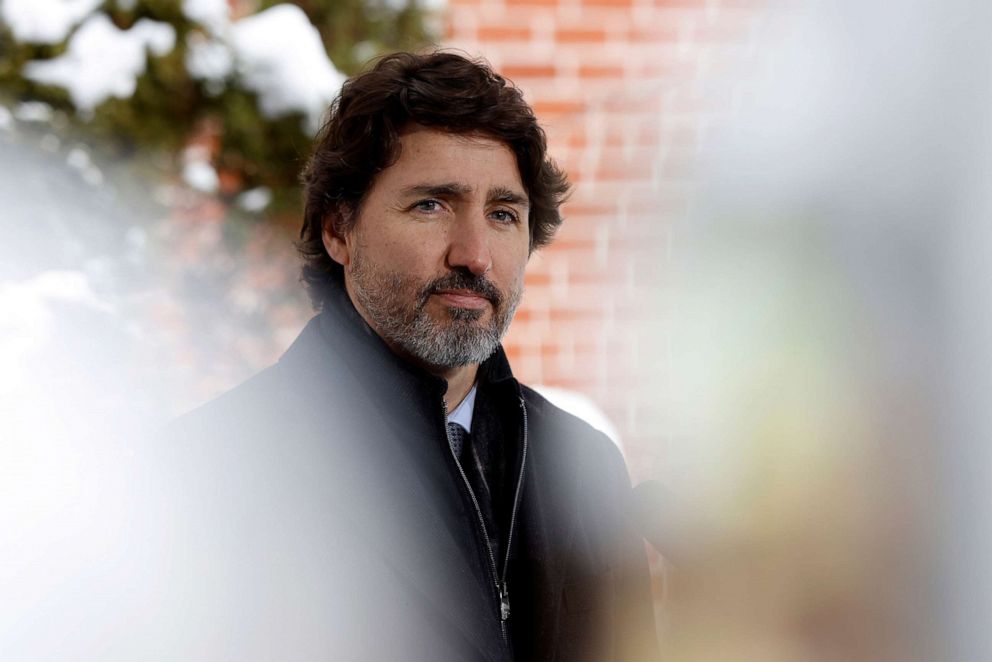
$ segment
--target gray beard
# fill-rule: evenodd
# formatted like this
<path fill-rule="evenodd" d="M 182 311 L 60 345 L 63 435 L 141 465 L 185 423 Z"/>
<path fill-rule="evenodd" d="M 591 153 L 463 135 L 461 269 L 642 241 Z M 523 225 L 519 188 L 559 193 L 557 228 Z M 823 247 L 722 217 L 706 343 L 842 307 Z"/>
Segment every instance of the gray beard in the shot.
<path fill-rule="evenodd" d="M 464 280 L 473 278 L 454 275 L 435 280 L 423 287 L 395 272 L 378 272 L 368 267 L 356 252 L 352 257 L 350 273 L 352 289 L 358 303 L 370 318 L 371 326 L 386 342 L 429 366 L 448 368 L 481 363 L 492 355 L 507 330 L 522 293 L 518 287 L 503 299 L 488 281 L 483 281 L 480 288 L 492 294 L 493 316 L 488 324 L 480 325 L 476 322 L 485 314 L 483 310 L 448 307 L 445 314 L 446 319 L 435 319 L 426 310 L 427 301 L 441 280 L 462 279 L 461 285 L 468 285 Z"/>

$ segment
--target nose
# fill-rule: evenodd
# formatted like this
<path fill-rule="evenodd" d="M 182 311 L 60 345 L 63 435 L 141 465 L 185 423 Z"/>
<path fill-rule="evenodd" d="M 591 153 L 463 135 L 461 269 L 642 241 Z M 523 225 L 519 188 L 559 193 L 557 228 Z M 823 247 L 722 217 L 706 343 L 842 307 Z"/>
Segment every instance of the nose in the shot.
<path fill-rule="evenodd" d="M 455 222 L 450 230 L 447 258 L 447 266 L 452 269 L 464 268 L 469 270 L 473 275 L 480 276 L 484 275 L 492 268 L 492 257 L 488 242 L 486 222 L 482 214 L 468 218 L 462 218 Z"/>

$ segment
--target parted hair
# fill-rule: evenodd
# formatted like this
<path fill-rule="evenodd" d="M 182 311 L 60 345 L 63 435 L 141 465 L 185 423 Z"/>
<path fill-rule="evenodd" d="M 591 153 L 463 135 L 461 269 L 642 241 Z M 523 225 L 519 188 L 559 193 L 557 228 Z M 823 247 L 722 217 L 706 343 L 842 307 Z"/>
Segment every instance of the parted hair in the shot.
<path fill-rule="evenodd" d="M 302 277 L 314 308 L 321 309 L 330 291 L 343 281 L 343 268 L 329 256 L 322 242 L 322 228 L 326 221 L 339 236 L 345 236 L 357 219 L 362 203 L 379 173 L 399 159 L 401 132 L 413 123 L 457 134 L 483 134 L 505 143 L 514 152 L 520 176 L 529 198 L 530 251 L 549 243 L 562 220 L 558 209 L 570 190 L 566 175 L 547 155 L 546 136 L 518 88 L 484 64 L 447 51 L 424 54 L 395 53 L 376 60 L 371 68 L 345 82 L 316 138 L 314 148 L 301 176 L 304 188 L 304 219 L 297 248 L 303 260 Z"/>

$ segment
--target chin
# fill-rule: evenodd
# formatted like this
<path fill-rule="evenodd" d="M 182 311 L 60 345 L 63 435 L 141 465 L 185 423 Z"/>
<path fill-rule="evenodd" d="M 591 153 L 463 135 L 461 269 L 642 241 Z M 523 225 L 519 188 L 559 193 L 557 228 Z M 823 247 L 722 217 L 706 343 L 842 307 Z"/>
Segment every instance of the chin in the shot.
<path fill-rule="evenodd" d="M 468 321 L 473 322 L 480 321 L 485 315 L 487 311 L 485 309 L 471 308 L 465 308 L 449 306 L 447 312 L 448 319 L 458 322 Z"/>

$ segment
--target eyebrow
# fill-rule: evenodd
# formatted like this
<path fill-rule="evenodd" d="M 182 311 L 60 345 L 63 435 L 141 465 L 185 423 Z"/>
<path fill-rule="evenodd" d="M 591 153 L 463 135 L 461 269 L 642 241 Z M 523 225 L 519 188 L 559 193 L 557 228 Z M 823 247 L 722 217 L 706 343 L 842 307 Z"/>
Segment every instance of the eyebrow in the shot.
<path fill-rule="evenodd" d="M 453 197 L 464 196 L 472 192 L 471 187 L 458 183 L 450 182 L 437 184 L 420 184 L 407 187 L 401 190 L 401 194 L 405 197 L 421 195 L 443 197 Z M 528 197 L 507 187 L 497 186 L 488 191 L 487 202 L 491 204 L 495 202 L 525 206 L 530 206 Z"/>
<path fill-rule="evenodd" d="M 496 202 L 511 204 L 529 207 L 529 201 L 528 197 L 520 193 L 505 187 L 495 187 L 489 191 L 488 199 L 487 201 L 491 203 Z"/>
<path fill-rule="evenodd" d="M 455 183 L 444 183 L 440 184 L 420 184 L 407 187 L 401 190 L 402 196 L 416 196 L 420 195 L 437 196 L 458 196 L 465 195 L 471 192 L 471 188 L 467 186 Z"/>

